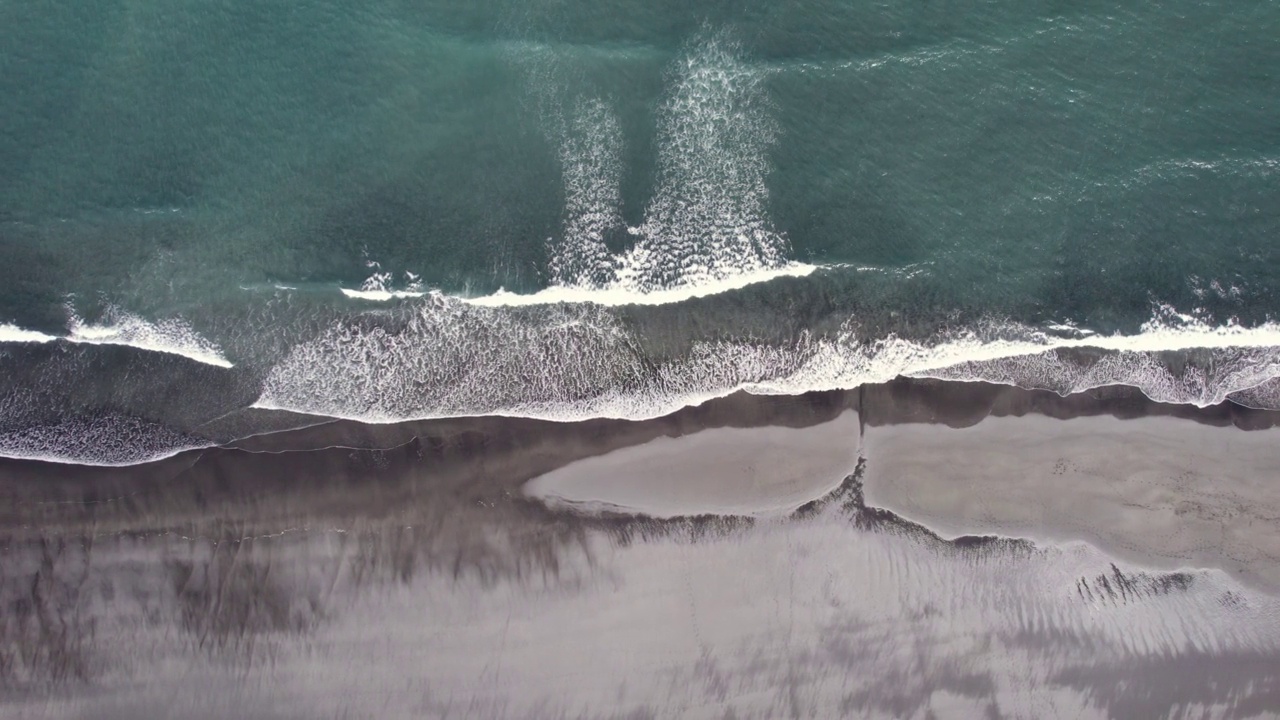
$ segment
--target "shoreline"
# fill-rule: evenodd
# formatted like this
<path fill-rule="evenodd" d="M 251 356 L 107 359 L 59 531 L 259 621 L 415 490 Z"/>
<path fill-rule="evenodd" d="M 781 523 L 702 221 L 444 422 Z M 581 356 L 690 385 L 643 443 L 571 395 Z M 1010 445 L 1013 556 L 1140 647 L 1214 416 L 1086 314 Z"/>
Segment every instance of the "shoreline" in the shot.
<path fill-rule="evenodd" d="M 989 383 L 902 378 L 845 391 L 825 391 L 794 395 L 756 395 L 741 391 L 649 420 L 598 419 L 564 422 L 501 416 L 476 416 L 381 424 L 248 409 L 254 426 L 274 424 L 282 429 L 248 435 L 217 446 L 184 451 L 162 459 L 134 465 L 80 465 L 30 459 L 0 458 L 0 498 L 15 502 L 96 502 L 158 485 L 181 473 L 193 478 L 217 477 L 227 492 L 258 469 L 278 485 L 306 485 L 302 475 L 321 483 L 330 480 L 388 482 L 396 472 L 368 472 L 363 465 L 406 470 L 416 463 L 434 462 L 432 473 L 453 485 L 475 470 L 477 457 L 487 466 L 486 487 L 509 491 L 531 478 L 577 461 L 664 438 L 677 438 L 712 429 L 807 428 L 829 422 L 847 410 L 856 414 L 859 426 L 857 446 L 870 428 L 904 425 L 933 425 L 955 429 L 970 427 L 991 418 L 1040 417 L 1059 421 L 1106 416 L 1122 421 L 1160 418 L 1248 432 L 1280 427 L 1280 411 L 1252 409 L 1229 401 L 1206 407 L 1155 402 L 1130 386 L 1110 386 L 1068 396 Z M 218 420 L 228 428 L 237 425 L 235 415 Z"/>
<path fill-rule="evenodd" d="M 793 667 L 809 707 L 900 714 L 830 693 L 856 677 L 873 699 L 881 676 L 918 667 L 917 642 L 947 648 L 901 699 L 971 710 L 995 703 L 998 685 L 1021 680 L 1000 657 L 1049 673 L 1035 680 L 1093 698 L 1123 715 L 1154 716 L 1191 703 L 1280 702 L 1275 683 L 1280 633 L 1266 624 L 1280 609 L 1274 566 L 1255 557 L 1244 574 L 1232 562 L 1239 545 L 1264 536 L 1263 524 L 1215 551 L 1214 538 L 1191 526 L 1195 556 L 1179 564 L 1136 545 L 1162 517 L 1086 512 L 1114 532 L 1083 541 L 1053 536 L 1017 513 L 1025 508 L 1076 508 L 1068 485 L 1034 481 L 1053 453 L 998 455 L 1012 429 L 1067 443 L 1077 464 L 1117 434 L 1175 440 L 1217 433 L 1250 447 L 1199 460 L 1247 470 L 1250 456 L 1269 465 L 1278 412 L 1163 406 L 1123 388 L 1072 398 L 999 386 L 909 380 L 845 392 L 790 396 L 733 396 L 651 421 L 603 420 L 567 423 L 488 417 L 382 426 L 333 421 L 135 467 L 89 467 L 0 460 L 0 602 L 16 611 L 0 634 L 0 707 L 15 717 L 257 716 L 266 707 L 295 707 L 289 717 L 322 717 L 340 704 L 369 705 L 377 716 L 418 716 L 421 682 L 446 695 L 426 715 L 444 715 L 455 696 L 488 717 L 601 716 L 610 708 L 651 708 L 651 714 L 717 717 L 723 683 L 735 682 L 746 702 L 765 709 Z M 531 485 L 559 476 L 559 490 L 626 502 L 568 507 L 529 496 Z M 1087 497 L 1105 507 L 1126 507 L 1123 487 L 1102 481 Z M 1230 667 L 1207 685 L 1186 683 L 1198 665 Z M 1278 498 L 1261 478 L 1249 502 L 1259 513 Z M 1220 481 L 1187 496 L 1204 504 L 1225 489 Z M 655 489 L 636 468 L 655 469 L 674 481 Z M 974 496 L 1003 515 L 966 515 Z M 1019 698 L 1000 697 L 1000 706 L 1035 715 Z M 929 679 L 954 676 L 982 678 L 972 686 Z M 1114 677 L 1141 679 L 1141 691 L 1114 685 Z"/>
<path fill-rule="evenodd" d="M 989 535 L 1051 543 L 1082 541 L 1152 568 L 1178 569 L 1178 557 L 1193 566 L 1226 568 L 1269 592 L 1280 593 L 1280 547 L 1271 550 L 1264 533 L 1271 510 L 1280 518 L 1280 495 L 1250 477 L 1280 466 L 1280 451 L 1271 452 L 1269 431 L 1280 424 L 1280 413 L 1224 403 L 1206 408 L 1158 403 L 1123 385 L 1070 396 L 997 385 L 900 378 L 887 384 L 797 396 L 761 396 L 739 393 L 649 421 L 593 420 L 569 423 L 489 416 L 379 425 L 339 420 L 259 435 L 137 466 L 71 466 L 24 460 L 0 459 L 0 532 L 13 541 L 56 534 L 186 532 L 231 524 L 246 536 L 320 524 L 353 525 L 395 519 L 418 526 L 451 511 L 482 528 L 520 526 L 549 517 L 571 526 L 596 516 L 625 522 L 710 517 L 735 522 L 789 513 L 829 495 L 855 465 L 866 464 L 865 490 L 869 505 L 914 522 L 943 538 Z M 1200 525 L 1188 534 L 1210 549 L 1175 551 L 1140 540 L 1152 521 L 1172 534 L 1195 517 Z M 1069 505 L 1085 486 L 1065 483 L 1064 468 L 1086 467 L 1096 452 L 1101 467 L 1078 476 L 1092 479 L 1087 517 L 1110 517 L 1093 530 Z M 1213 533 L 1213 517 L 1239 505 L 1245 489 L 1253 529 Z M 1180 463 L 1196 466 L 1195 498 L 1167 499 Z M 1230 447 L 1206 458 L 1183 448 L 1201 437 L 1222 438 Z M 1125 494 L 1114 488 L 1124 477 L 1166 473 Z M 1154 504 L 1146 513 L 1116 510 L 1145 500 Z M 1053 517 L 1028 518 L 1030 507 L 1052 508 Z M 985 501 L 995 491 L 1016 501 Z M 661 473 L 661 482 L 646 483 L 646 473 Z M 1035 449 L 1010 453 L 1010 442 Z M 1250 548 L 1248 559 L 1225 548 Z"/>
<path fill-rule="evenodd" d="M 744 393 L 812 394 L 848 387 L 867 378 L 886 378 L 901 373 L 914 379 L 864 385 L 871 390 L 909 382 L 947 392 L 945 384 L 958 387 L 988 383 L 1041 387 L 1074 398 L 1109 393 L 1114 386 L 1093 387 L 1099 381 L 1141 388 L 1151 399 L 1203 407 L 1235 406 L 1279 409 L 1280 380 L 1270 376 L 1268 360 L 1280 334 L 1272 323 L 1245 328 L 1232 324 L 1211 328 L 1162 306 L 1137 334 L 1065 338 L 1054 329 L 1004 328 L 1016 339 L 978 338 L 922 329 L 899 338 L 892 327 L 872 327 L 871 338 L 883 336 L 882 344 L 850 343 L 787 324 L 776 338 L 766 316 L 741 327 L 732 324 L 736 303 L 683 306 L 656 315 L 636 308 L 596 318 L 589 307 L 556 305 L 547 317 L 523 311 L 501 321 L 497 333 L 516 333 L 520 327 L 553 344 L 564 340 L 559 334 L 580 322 L 588 323 L 584 343 L 620 343 L 633 349 L 614 355 L 610 372 L 594 368 L 593 362 L 574 354 L 574 361 L 553 354 L 540 359 L 544 371 L 527 392 L 519 390 L 530 379 L 514 369 L 538 345 L 505 354 L 495 366 L 472 367 L 476 379 L 433 385 L 426 377 L 473 378 L 466 370 L 485 357 L 482 350 L 451 351 L 415 370 L 415 332 L 451 325 L 447 315 L 381 312 L 350 317 L 327 307 L 314 320 L 316 326 L 302 336 L 252 351 L 227 344 L 235 366 L 210 365 L 181 352 L 157 351 L 136 345 L 4 342 L 3 364 L 11 373 L 0 382 L 6 413 L 0 418 L 0 452 L 13 458 L 123 467 L 149 463 L 191 448 L 224 447 L 239 439 L 316 423 L 410 426 L 463 411 L 568 423 L 608 417 L 644 421 L 679 413 L 686 403 L 708 404 Z M 389 352 L 382 375 L 366 373 L 371 368 L 344 364 L 340 329 L 350 320 L 352 343 L 390 332 L 396 339 L 388 348 L 366 348 L 370 352 Z M 704 311 L 732 336 L 763 337 L 760 343 L 718 340 L 707 346 L 679 313 L 701 318 Z M 623 335 L 597 334 L 596 320 Z M 674 335 L 663 330 L 670 322 L 680 328 Z M 315 395 L 312 385 L 330 388 Z"/>

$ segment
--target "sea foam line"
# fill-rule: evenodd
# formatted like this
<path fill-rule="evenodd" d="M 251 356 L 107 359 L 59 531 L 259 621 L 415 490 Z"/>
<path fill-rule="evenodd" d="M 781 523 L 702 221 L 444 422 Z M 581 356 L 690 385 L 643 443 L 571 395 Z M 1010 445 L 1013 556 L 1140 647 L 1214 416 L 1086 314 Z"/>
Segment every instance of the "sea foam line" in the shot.
<path fill-rule="evenodd" d="M 0 343 L 46 343 L 58 339 L 57 337 L 45 334 L 37 331 L 27 330 L 12 324 L 0 324 Z"/>
<path fill-rule="evenodd" d="M 474 297 L 448 296 L 468 304 L 481 307 L 510 307 L 544 305 L 563 303 L 588 304 L 610 307 L 633 305 L 663 305 L 730 292 L 783 277 L 805 277 L 826 266 L 792 262 L 781 267 L 729 275 L 723 278 L 665 289 L 647 291 L 620 284 L 602 287 L 564 286 L 552 286 L 527 295 L 501 289 L 489 295 Z M 374 302 L 419 298 L 443 294 L 433 290 L 399 290 L 384 288 L 358 289 L 340 288 L 342 294 L 349 298 Z"/>
<path fill-rule="evenodd" d="M 481 307 L 499 307 L 522 306 L 562 303 L 587 303 L 610 307 L 632 305 L 663 305 L 738 290 L 754 284 L 766 282 L 783 277 L 805 277 L 817 270 L 818 266 L 799 263 L 790 263 L 785 266 L 732 275 L 716 280 L 659 290 L 645 291 L 622 285 L 599 288 L 553 286 L 531 294 L 516 294 L 502 289 L 491 295 L 474 298 L 462 298 L 463 302 Z"/>
<path fill-rule="evenodd" d="M 1133 386 L 1155 401 L 1207 407 L 1221 402 L 1233 393 L 1249 389 L 1280 376 L 1280 325 L 1270 322 L 1248 329 L 1232 323 L 1215 327 L 1160 306 L 1154 319 L 1143 325 L 1138 334 L 1061 338 L 1010 323 L 992 328 L 985 334 L 977 330 L 963 331 L 932 346 L 891 336 L 874 341 L 861 350 L 825 339 L 814 342 L 815 349 L 796 372 L 773 380 L 744 384 L 740 389 L 756 393 L 789 394 L 821 390 L 849 389 L 863 384 L 887 382 L 899 376 L 956 381 L 974 381 L 1053 391 L 1063 396 L 1109 385 Z M 1177 377 L 1158 361 L 1158 353 L 1192 351 L 1231 352 L 1218 358 L 1212 371 L 1193 366 Z M 1056 355 L 1057 350 L 1090 350 L 1110 351 L 1092 364 L 1075 364 Z M 998 335 L 1021 335 L 1010 340 Z"/>
<path fill-rule="evenodd" d="M 784 345 L 725 340 L 691 342 L 684 351 L 657 362 L 645 356 L 642 343 L 625 324 L 602 307 L 568 304 L 549 306 L 538 314 L 479 307 L 439 295 L 427 300 L 399 330 L 338 325 L 318 338 L 298 346 L 269 373 L 255 407 L 291 411 L 377 423 L 465 416 L 505 416 L 570 421 L 594 418 L 647 419 L 740 391 L 762 394 L 790 394 L 854 388 L 903 376 L 956 381 L 980 381 L 1069 394 L 1105 385 L 1130 385 L 1156 401 L 1207 406 L 1280 377 L 1280 326 L 1271 323 L 1249 329 L 1233 324 L 1215 327 L 1163 310 L 1137 334 L 1065 338 L 1011 322 L 990 322 L 920 341 L 895 337 L 861 338 L 852 327 L 830 336 L 803 333 Z M 1209 357 L 1190 356 L 1186 364 L 1171 369 L 1159 353 L 1203 349 Z M 1093 348 L 1102 354 L 1062 355 L 1059 350 Z"/>
<path fill-rule="evenodd" d="M 97 345 L 121 345 L 151 351 L 177 355 L 206 364 L 230 369 L 234 365 L 223 356 L 218 346 L 197 334 L 189 324 L 177 317 L 154 322 L 112 306 L 108 308 L 101 324 L 86 323 L 73 311 L 69 311 L 69 333 L 66 339 L 70 342 Z"/>
<path fill-rule="evenodd" d="M 427 295 L 428 291 L 406 290 L 395 290 L 379 289 L 373 290 L 340 288 L 342 294 L 350 298 L 378 302 L 386 302 L 394 299 L 419 298 Z"/>
<path fill-rule="evenodd" d="M 121 345 L 149 351 L 178 355 L 206 364 L 226 368 L 235 366 L 223 356 L 219 347 L 196 333 L 185 321 L 175 318 L 153 322 L 111 306 L 107 311 L 104 323 L 85 323 L 74 311 L 69 309 L 68 335 L 60 337 L 21 328 L 12 324 L 0 324 L 0 343 L 47 343 L 62 339 L 71 343 L 95 345 Z"/>
<path fill-rule="evenodd" d="M 162 424 L 127 415 L 111 414 L 66 415 L 51 422 L 44 421 L 12 422 L 23 416 L 25 410 L 43 405 L 44 401 L 36 394 L 27 394 L 20 391 L 0 397 L 0 417 L 10 416 L 9 429 L 0 433 L 0 457 L 52 463 L 112 467 L 129 466 L 161 460 L 188 451 L 206 448 L 217 444 L 210 439 L 192 436 Z"/>
<path fill-rule="evenodd" d="M 145 452 L 140 451 L 124 458 L 104 458 L 100 456 L 98 447 L 107 444 L 105 440 L 99 445 L 87 450 L 79 448 L 40 451 L 6 447 L 0 438 L 0 458 L 40 462 L 54 464 L 93 467 L 129 467 L 161 461 L 191 451 L 212 449 L 218 445 L 211 441 L 205 443 L 176 446 L 162 450 Z"/>

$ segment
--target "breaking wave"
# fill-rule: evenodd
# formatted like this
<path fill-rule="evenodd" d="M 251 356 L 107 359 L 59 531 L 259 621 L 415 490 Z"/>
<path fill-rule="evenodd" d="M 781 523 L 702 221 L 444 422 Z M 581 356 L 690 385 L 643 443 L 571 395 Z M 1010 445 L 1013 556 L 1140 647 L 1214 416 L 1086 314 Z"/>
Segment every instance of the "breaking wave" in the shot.
<path fill-rule="evenodd" d="M 40 332 L 27 330 L 11 324 L 0 325 L 0 343 L 46 343 L 61 339 L 72 343 L 94 345 L 121 345 L 149 351 L 179 355 L 195 361 L 223 368 L 230 368 L 234 365 L 225 358 L 217 344 L 204 338 L 181 318 L 170 318 L 158 321 L 151 321 L 113 305 L 107 307 L 98 322 L 86 322 L 68 305 L 68 334 L 60 338 Z"/>
<path fill-rule="evenodd" d="M 729 292 L 782 277 L 803 277 L 821 269 L 817 266 L 800 263 L 790 263 L 775 269 L 746 272 L 698 284 L 684 285 L 668 289 L 640 292 L 622 287 L 599 288 L 575 286 L 555 286 L 530 294 L 520 294 L 501 290 L 493 294 L 476 298 L 462 298 L 465 303 L 486 307 L 506 307 L 563 303 L 580 303 L 607 306 L 648 305 L 662 305 Z"/>
<path fill-rule="evenodd" d="M 502 291 L 470 301 L 488 306 L 583 302 L 611 305 L 668 303 L 733 290 L 780 276 L 802 276 L 815 268 L 787 260 L 788 243 L 767 218 L 767 153 L 777 131 L 768 114 L 761 72 L 744 61 L 738 44 L 721 33 L 700 38 L 678 60 L 671 74 L 672 86 L 658 112 L 658 158 L 654 192 L 639 226 L 627 226 L 622 215 L 623 136 L 617 116 L 605 100 L 592 96 L 572 101 L 567 115 L 551 121 L 559 147 L 565 206 L 561 236 L 547 240 L 549 288 L 525 295 Z M 609 238 L 628 238 L 631 248 L 614 254 L 609 248 Z"/>
<path fill-rule="evenodd" d="M 767 215 L 767 153 L 777 131 L 768 114 L 762 71 L 744 61 L 738 44 L 722 33 L 700 38 L 679 59 L 672 72 L 672 87 L 658 113 L 658 165 L 655 189 L 641 224 L 628 227 L 622 215 L 623 136 L 617 116 L 604 98 L 575 98 L 565 116 L 549 120 L 559 156 L 565 203 L 561 236 L 547 239 L 549 287 L 528 295 L 501 290 L 466 301 L 480 306 L 509 306 L 563 303 L 592 303 L 609 306 L 666 304 L 729 291 L 783 276 L 806 276 L 817 267 L 788 260 L 786 237 L 774 229 Z M 341 289 L 346 297 L 381 302 L 427 295 L 417 275 L 406 273 L 406 286 L 395 288 L 393 275 L 368 261 L 374 272 L 359 289 Z M 631 238 L 631 248 L 614 254 L 608 247 L 610 237 Z"/>
<path fill-rule="evenodd" d="M 420 276 L 406 271 L 404 275 L 405 284 L 403 288 L 395 288 L 394 273 L 382 269 L 380 263 L 373 261 L 366 261 L 366 265 L 374 272 L 362 283 L 359 289 L 341 288 L 341 292 L 348 297 L 365 300 L 376 301 L 421 297 L 426 294 Z"/>
<path fill-rule="evenodd" d="M 647 291 L 722 281 L 726 278 L 777 269 L 786 265 L 787 240 L 773 228 L 767 216 L 767 153 L 777 131 L 769 116 L 760 72 L 744 62 L 737 45 L 724 36 L 713 36 L 679 62 L 675 87 L 660 111 L 657 191 L 640 226 L 629 231 L 641 238 L 619 263 L 617 282 L 628 288 Z"/>
<path fill-rule="evenodd" d="M 12 324 L 0 324 L 0 343 L 42 343 L 54 341 L 56 337 L 41 332 L 24 329 Z"/>
<path fill-rule="evenodd" d="M 214 343 L 202 337 L 186 322 L 180 318 L 171 318 L 153 322 L 114 306 L 109 306 L 98 323 L 86 323 L 70 308 L 67 340 L 75 343 L 117 345 L 122 345 L 150 351 L 174 354 L 207 364 L 225 368 L 234 366 L 222 354 L 221 349 Z"/>

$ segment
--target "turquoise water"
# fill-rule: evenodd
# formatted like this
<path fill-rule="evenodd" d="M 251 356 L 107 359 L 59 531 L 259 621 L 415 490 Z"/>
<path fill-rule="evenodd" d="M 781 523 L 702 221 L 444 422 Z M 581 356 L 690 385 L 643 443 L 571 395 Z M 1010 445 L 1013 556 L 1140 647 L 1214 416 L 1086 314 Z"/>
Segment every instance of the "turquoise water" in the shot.
<path fill-rule="evenodd" d="M 377 420 L 490 412 L 552 416 L 649 415 L 754 382 L 792 393 L 920 369 L 885 343 L 908 340 L 918 355 L 960 342 L 1052 342 L 1172 328 L 1204 333 L 1228 324 L 1257 331 L 1244 342 L 1169 339 L 1100 369 L 1095 355 L 970 369 L 969 376 L 1066 391 L 1105 382 L 1137 384 L 1161 400 L 1206 403 L 1265 384 L 1278 372 L 1269 323 L 1280 309 L 1280 3 L 1149 2 L 1126 10 L 1102 2 L 805 2 L 8 2 L 0 10 L 0 326 L 75 337 L 77 323 L 146 353 L 164 347 L 234 365 L 207 416 L 252 404 Z M 184 417 L 121 390 L 105 395 L 81 386 L 121 386 L 119 365 L 165 359 L 101 358 L 105 345 L 6 343 L 5 432 L 87 417 L 124 417 L 188 434 L 208 417 Z M 559 287 L 640 297 L 763 276 L 798 263 L 816 270 L 702 298 L 649 306 L 545 305 L 479 309 L 458 299 Z M 169 398 L 199 396 L 184 368 L 166 366 Z M 341 294 L 361 287 L 412 293 L 380 303 Z M 1166 357 L 1205 344 L 1218 354 Z"/>

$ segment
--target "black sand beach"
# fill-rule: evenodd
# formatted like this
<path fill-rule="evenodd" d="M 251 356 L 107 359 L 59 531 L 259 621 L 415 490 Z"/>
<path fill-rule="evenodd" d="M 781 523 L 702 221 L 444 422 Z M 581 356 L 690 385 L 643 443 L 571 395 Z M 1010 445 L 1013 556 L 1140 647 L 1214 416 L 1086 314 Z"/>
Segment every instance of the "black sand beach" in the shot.
<path fill-rule="evenodd" d="M 1007 717 L 1266 716 L 1280 709 L 1280 500 L 1277 413 L 1224 404 L 1203 409 L 1155 403 L 1117 386 L 1066 397 L 995 385 L 900 380 L 856 390 L 792 397 L 737 394 L 652 421 L 548 422 L 492 417 L 375 425 L 333 420 L 130 467 L 104 468 L 9 460 L 0 463 L 1 708 L 5 717 L 832 717 Z M 807 482 L 765 482 L 789 473 Z"/>
<path fill-rule="evenodd" d="M 858 2 L 850 0 L 255 0 L 11 2 L 0 3 L 0 720 L 841 719 L 1280 718 L 1280 2 Z"/>

